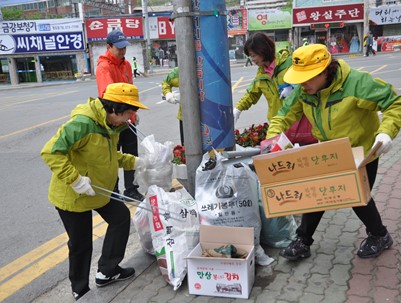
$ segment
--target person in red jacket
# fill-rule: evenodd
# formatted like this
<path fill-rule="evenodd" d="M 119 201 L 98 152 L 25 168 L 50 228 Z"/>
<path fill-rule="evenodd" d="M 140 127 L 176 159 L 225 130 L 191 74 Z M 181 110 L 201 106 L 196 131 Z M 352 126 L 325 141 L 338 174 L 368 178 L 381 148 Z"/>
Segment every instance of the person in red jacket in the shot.
<path fill-rule="evenodd" d="M 131 65 L 128 60 L 125 59 L 126 47 L 130 45 L 125 35 L 119 30 L 112 30 L 107 37 L 107 49 L 105 54 L 99 57 L 96 72 L 96 76 L 98 91 L 98 96 L 102 97 L 108 85 L 112 83 L 120 83 L 122 82 L 132 84 L 133 82 L 133 77 Z M 128 128 L 120 133 L 120 138 L 118 148 L 124 153 L 132 154 L 138 157 L 138 144 L 137 135 L 135 134 Z M 135 171 L 124 171 L 124 184 L 125 188 L 124 195 L 134 199 L 142 201 L 145 198 L 142 194 L 138 192 L 138 185 L 134 184 Z M 132 123 L 137 124 L 138 122 L 138 117 L 135 111 L 132 115 L 130 119 Z M 118 184 L 118 179 L 114 191 L 119 193 Z"/>

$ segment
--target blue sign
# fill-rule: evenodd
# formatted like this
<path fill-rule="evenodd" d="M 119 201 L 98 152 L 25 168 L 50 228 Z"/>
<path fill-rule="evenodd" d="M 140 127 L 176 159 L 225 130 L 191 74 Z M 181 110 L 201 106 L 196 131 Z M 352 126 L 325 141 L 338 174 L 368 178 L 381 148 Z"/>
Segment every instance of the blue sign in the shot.
<path fill-rule="evenodd" d="M 4 54 L 36 53 L 76 51 L 84 50 L 84 45 L 82 32 L 71 32 L 69 33 L 42 34 L 20 35 L 0 35 L 1 44 L 0 51 L 0 56 Z"/>

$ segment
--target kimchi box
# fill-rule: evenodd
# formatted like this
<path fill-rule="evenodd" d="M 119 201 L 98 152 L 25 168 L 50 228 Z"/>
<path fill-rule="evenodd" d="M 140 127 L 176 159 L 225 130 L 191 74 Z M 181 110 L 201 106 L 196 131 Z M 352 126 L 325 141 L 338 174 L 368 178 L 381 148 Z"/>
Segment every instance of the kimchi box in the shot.
<path fill-rule="evenodd" d="M 272 153 L 254 156 L 253 161 L 259 180 L 266 218 L 287 215 L 367 205 L 371 197 L 368 179 L 365 165 L 377 149 L 376 145 L 365 159 L 362 147 L 352 148 L 348 138 L 338 139 Z"/>
<path fill-rule="evenodd" d="M 206 225 L 200 225 L 200 242 L 190 253 L 187 257 L 188 274 L 187 274 L 189 293 L 195 295 L 203 295 L 220 297 L 243 298 L 248 299 L 254 282 L 255 274 L 254 237 L 254 228 L 244 227 L 210 226 Z M 206 257 L 202 256 L 203 250 L 218 248 L 226 244 L 231 244 L 238 248 L 247 251 L 246 259 L 232 258 Z"/>

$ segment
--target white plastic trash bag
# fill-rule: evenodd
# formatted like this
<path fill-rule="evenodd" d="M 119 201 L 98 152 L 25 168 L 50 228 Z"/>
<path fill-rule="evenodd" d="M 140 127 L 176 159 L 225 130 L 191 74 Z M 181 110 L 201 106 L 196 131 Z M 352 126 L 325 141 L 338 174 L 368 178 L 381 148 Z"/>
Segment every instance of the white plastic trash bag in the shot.
<path fill-rule="evenodd" d="M 187 273 L 187 269 L 186 258 L 189 253 L 199 242 L 199 217 L 197 203 L 184 187 L 173 192 L 167 192 L 156 185 L 150 186 L 146 195 L 146 199 L 147 207 L 151 208 L 153 212 L 148 212 L 152 241 L 153 246 L 159 267 L 166 282 L 173 286 L 175 291 L 179 288 Z"/>
<path fill-rule="evenodd" d="M 151 185 L 156 185 L 166 190 L 166 191 L 170 190 L 172 186 L 173 152 L 174 145 L 172 141 L 167 141 L 163 144 L 155 141 L 154 135 L 149 135 L 142 140 L 139 147 L 139 156 L 143 161 L 143 165 L 139 166 L 136 171 L 136 180 L 138 183 L 140 192 L 146 192 Z"/>
<path fill-rule="evenodd" d="M 242 163 L 229 164 L 225 165 L 224 162 L 225 158 L 219 153 L 215 152 L 215 157 L 210 158 L 208 153 L 204 154 L 202 161 L 196 172 L 196 179 L 195 198 L 198 204 L 201 224 L 210 225 L 241 227 L 253 227 L 255 232 L 255 259 L 257 264 L 262 265 L 268 265 L 275 260 L 267 256 L 260 244 L 261 219 L 259 211 L 258 196 L 258 180 L 256 174 L 246 165 Z"/>

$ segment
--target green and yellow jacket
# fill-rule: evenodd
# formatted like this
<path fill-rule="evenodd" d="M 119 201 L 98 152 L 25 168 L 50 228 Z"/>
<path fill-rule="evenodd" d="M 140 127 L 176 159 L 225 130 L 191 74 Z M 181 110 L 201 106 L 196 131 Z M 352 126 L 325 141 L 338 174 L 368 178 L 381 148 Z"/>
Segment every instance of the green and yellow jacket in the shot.
<path fill-rule="evenodd" d="M 267 101 L 268 105 L 268 110 L 267 119 L 269 121 L 275 116 L 282 105 L 282 101 L 279 95 L 279 86 L 285 83 L 283 77 L 285 73 L 292 63 L 292 59 L 288 50 L 282 50 L 277 53 L 275 61 L 275 69 L 271 78 L 265 71 L 263 67 L 258 68 L 255 78 L 249 86 L 244 96 L 240 99 L 236 105 L 236 108 L 241 111 L 248 110 L 253 105 L 255 105 L 263 94 Z"/>
<path fill-rule="evenodd" d="M 320 141 L 326 141 L 339 138 L 349 137 L 352 147 L 363 146 L 366 155 L 371 148 L 378 133 L 386 133 L 392 138 L 396 138 L 401 126 L 401 96 L 397 96 L 392 86 L 379 78 L 374 78 L 368 73 L 352 69 L 345 61 L 340 59 L 337 74 L 331 85 L 327 88 L 322 90 L 317 95 L 310 95 L 305 93 L 300 85 L 295 88 L 290 96 L 285 99 L 283 106 L 271 121 L 266 137 L 270 138 L 288 129 L 294 122 L 299 120 L 304 113 L 312 125 L 312 135 Z M 381 123 L 378 116 L 378 110 L 383 113 Z"/>
<path fill-rule="evenodd" d="M 90 177 L 93 184 L 112 191 L 118 178 L 118 167 L 133 171 L 135 159 L 134 155 L 124 154 L 116 150 L 119 134 L 126 126 L 113 129 L 108 126 L 106 120 L 106 113 L 99 99 L 88 98 L 87 103 L 78 105 L 71 113 L 71 119 L 59 128 L 58 132 L 46 143 L 41 152 L 41 156 L 50 168 L 52 172 L 48 195 L 49 201 L 59 209 L 75 212 L 82 212 L 102 207 L 108 203 L 110 199 L 101 195 L 91 196 L 78 194 L 69 186 L 76 181 L 79 175 Z"/>
<path fill-rule="evenodd" d="M 178 67 L 174 67 L 176 68 L 173 68 L 162 82 L 162 93 L 164 97 L 167 93 L 172 92 L 172 88 L 175 87 L 179 87 L 179 71 Z M 177 119 L 182 120 L 182 112 L 181 105 L 180 103 L 177 118 Z"/>

